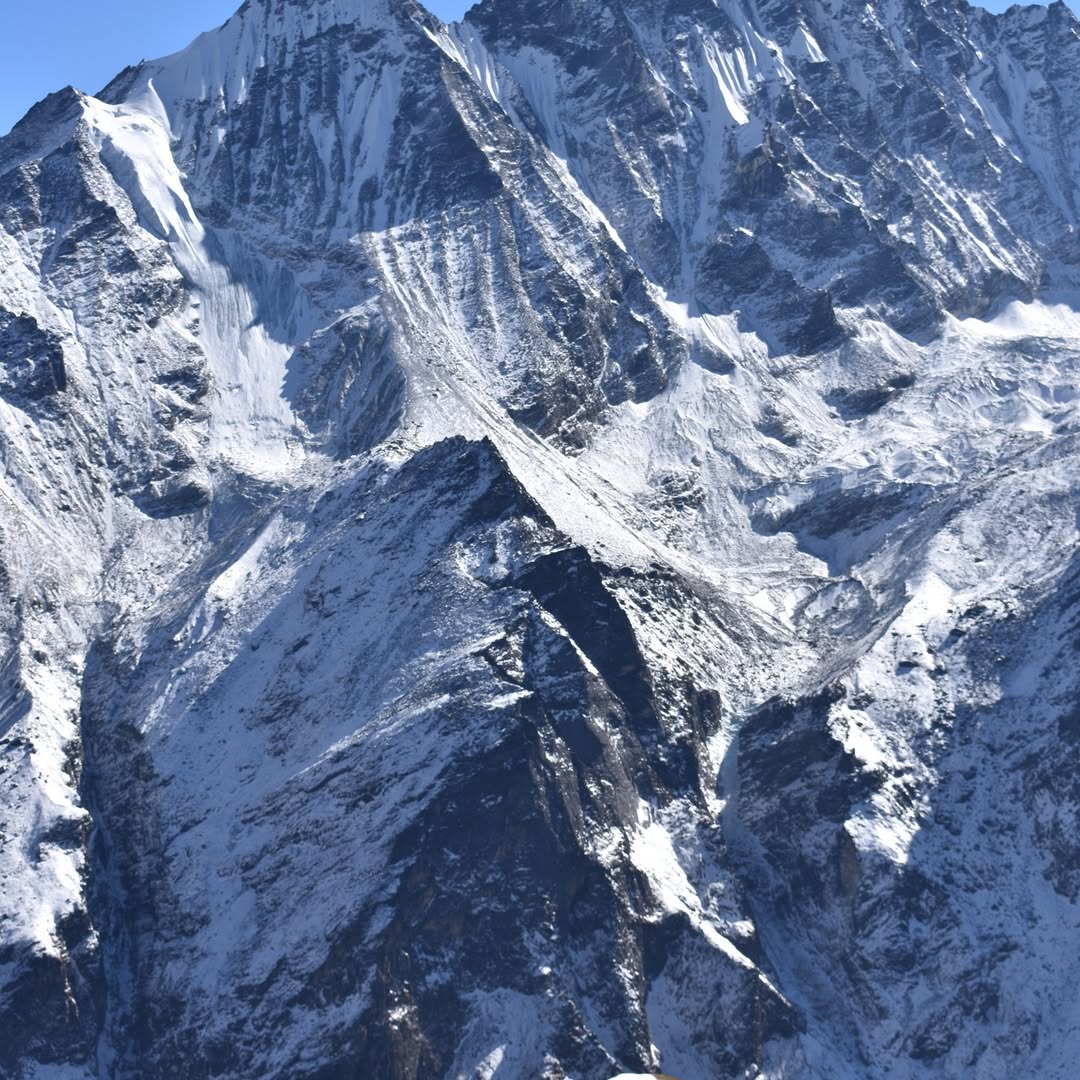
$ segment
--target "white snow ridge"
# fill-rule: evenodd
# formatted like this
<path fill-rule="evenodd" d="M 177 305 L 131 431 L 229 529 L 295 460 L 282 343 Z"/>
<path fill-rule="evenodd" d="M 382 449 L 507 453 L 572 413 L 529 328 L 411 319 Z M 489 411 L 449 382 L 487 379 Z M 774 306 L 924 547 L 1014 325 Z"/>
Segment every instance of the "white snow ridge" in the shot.
<path fill-rule="evenodd" d="M 0 1076 L 14 1080 L 520 1080 L 1069 1078 L 1080 1058 L 1080 848 L 1080 23 L 1063 3 L 994 15 L 954 0 L 739 0 L 483 1 L 450 27 L 410 0 L 248 0 L 231 20 L 176 55 L 127 69 L 95 98 L 69 88 L 38 104 L 0 146 Z"/>

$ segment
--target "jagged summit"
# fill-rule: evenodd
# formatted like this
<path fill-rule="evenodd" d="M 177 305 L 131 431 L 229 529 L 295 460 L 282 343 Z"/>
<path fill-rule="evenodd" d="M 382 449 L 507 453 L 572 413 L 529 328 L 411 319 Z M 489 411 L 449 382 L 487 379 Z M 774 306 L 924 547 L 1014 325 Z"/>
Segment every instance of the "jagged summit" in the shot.
<path fill-rule="evenodd" d="M 133 86 L 142 87 L 148 79 L 165 82 L 161 96 L 170 102 L 217 99 L 227 110 L 244 102 L 258 70 L 269 67 L 287 69 L 309 50 L 309 43 L 318 39 L 334 48 L 323 55 L 334 60 L 332 67 L 341 68 L 379 43 L 388 47 L 391 38 L 401 36 L 413 45 L 425 29 L 442 23 L 414 0 L 248 0 L 220 27 L 202 34 L 184 50 L 159 60 L 145 62 L 119 76 L 102 95 L 111 101 L 128 93 L 133 72 L 141 74 Z"/>
<path fill-rule="evenodd" d="M 450 26 L 410 2 L 254 2 L 180 53 L 126 70 L 96 98 L 67 89 L 39 104 L 0 145 L 0 1075 L 25 1080 L 607 1079 L 620 1073 L 848 1080 L 1071 1075 L 1080 1054 L 1077 999 L 1078 570 L 1080 27 L 1063 5 L 992 14 L 948 0 L 556 3 L 486 0 Z"/>
<path fill-rule="evenodd" d="M 1067 10 L 1043 21 L 1047 34 L 1028 34 L 1024 15 L 1001 19 L 962 6 L 922 4 L 798 6 L 697 3 L 586 5 L 579 16 L 571 4 L 516 12 L 511 4 L 487 0 L 468 16 L 511 71 L 546 140 L 566 156 L 574 174 L 645 266 L 701 310 L 740 308 L 780 350 L 812 351 L 837 339 L 833 309 L 866 309 L 905 333 L 933 323 L 940 310 L 980 315 L 1002 296 L 1029 297 L 1043 286 L 1047 256 L 1074 245 L 1076 148 L 1068 132 L 1076 130 L 1072 95 L 1027 95 L 1051 63 L 1065 83 L 1076 77 L 1076 20 Z M 968 196 L 992 208 L 987 220 L 974 220 L 963 207 Z M 1056 285 L 1076 277 L 1057 268 Z M 556 78 L 534 77 L 553 65 Z"/>

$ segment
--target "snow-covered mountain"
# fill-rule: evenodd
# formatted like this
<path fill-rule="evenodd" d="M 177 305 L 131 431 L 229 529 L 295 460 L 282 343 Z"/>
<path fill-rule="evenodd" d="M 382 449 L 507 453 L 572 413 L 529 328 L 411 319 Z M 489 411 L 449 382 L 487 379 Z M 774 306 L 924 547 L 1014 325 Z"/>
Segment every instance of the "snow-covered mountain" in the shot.
<path fill-rule="evenodd" d="M 127 70 L 95 98 L 67 89 L 41 102 L 0 144 L 0 664 L 0 1075 L 26 1080 L 594 1079 L 660 1069 L 683 1080 L 1073 1077 L 1079 1054 L 1080 804 L 1080 24 L 1062 3 L 992 15 L 958 0 L 486 0 L 448 27 L 411 0 L 249 0 L 230 21 L 177 55 Z"/>

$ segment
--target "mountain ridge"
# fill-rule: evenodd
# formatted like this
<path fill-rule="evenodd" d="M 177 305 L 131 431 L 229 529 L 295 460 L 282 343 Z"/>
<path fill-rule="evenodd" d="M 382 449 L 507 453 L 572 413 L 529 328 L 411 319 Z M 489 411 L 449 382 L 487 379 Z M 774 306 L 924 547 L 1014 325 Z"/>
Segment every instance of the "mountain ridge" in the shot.
<path fill-rule="evenodd" d="M 350 4 L 266 0 L 173 56 L 125 71 L 97 98 L 61 91 L 0 140 L 0 418 L 5 701 L 0 714 L 0 983 L 1 1069 L 22 1078 L 535 1076 L 589 1080 L 659 1068 L 681 1077 L 1010 1075 L 1021 1066 L 1064 1078 L 1074 1057 L 1075 789 L 1077 446 L 1076 20 L 1063 6 L 993 15 L 947 3 L 525 5 L 487 0 L 450 27 L 407 0 L 366 5 L 370 23 L 341 22 Z"/>

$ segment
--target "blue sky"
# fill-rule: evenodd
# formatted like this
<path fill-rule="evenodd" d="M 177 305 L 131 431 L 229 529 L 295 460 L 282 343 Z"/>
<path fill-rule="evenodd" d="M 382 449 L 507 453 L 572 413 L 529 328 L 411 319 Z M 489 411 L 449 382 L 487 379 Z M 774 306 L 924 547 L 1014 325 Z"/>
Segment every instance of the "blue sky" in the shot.
<path fill-rule="evenodd" d="M 180 3 L 141 0 L 7 0 L 0 36 L 0 134 L 6 133 L 34 102 L 69 83 L 93 94 L 126 65 L 145 58 L 155 58 L 180 49 L 200 32 L 224 22 L 240 4 L 241 0 L 184 0 Z M 458 18 L 470 4 L 464 0 L 431 0 L 427 7 L 446 19 Z M 988 0 L 987 7 L 1004 9 L 1007 0 Z"/>

